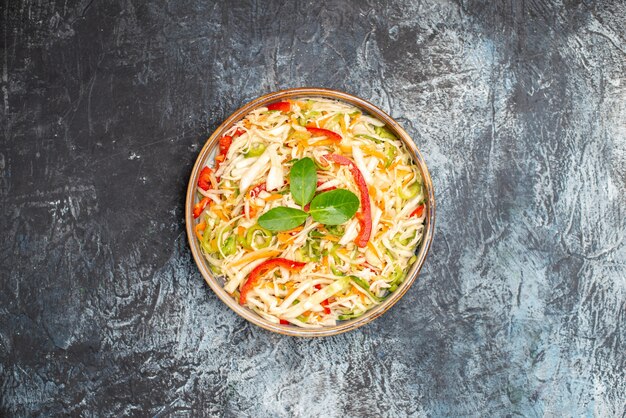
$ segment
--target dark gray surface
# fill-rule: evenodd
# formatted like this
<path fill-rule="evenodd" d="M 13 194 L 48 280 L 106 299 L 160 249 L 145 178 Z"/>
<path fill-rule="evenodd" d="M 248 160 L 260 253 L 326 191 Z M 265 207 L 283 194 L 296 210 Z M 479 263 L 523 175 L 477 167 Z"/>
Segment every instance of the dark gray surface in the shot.
<path fill-rule="evenodd" d="M 149 416 L 560 416 L 625 416 L 626 183 L 626 6 L 617 1 L 559 3 L 543 0 L 482 4 L 420 1 L 284 2 L 125 1 L 39 2 L 4 0 L 1 19 L 2 47 L 0 174 L 0 416 Z M 205 285 L 190 257 L 184 234 L 183 197 L 191 166 L 205 138 L 225 117 L 247 101 L 269 91 L 296 86 L 319 86 L 339 89 L 366 98 L 399 119 L 423 151 L 435 183 L 438 206 L 436 238 L 422 275 L 400 303 L 373 324 L 334 338 L 306 340 L 274 335 L 248 324 L 227 309 Z"/>

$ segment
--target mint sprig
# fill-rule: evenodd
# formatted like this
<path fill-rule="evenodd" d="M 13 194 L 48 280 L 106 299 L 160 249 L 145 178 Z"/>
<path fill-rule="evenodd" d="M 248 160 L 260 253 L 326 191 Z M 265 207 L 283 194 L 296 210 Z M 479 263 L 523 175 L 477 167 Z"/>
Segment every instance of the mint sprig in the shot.
<path fill-rule="evenodd" d="M 292 167 L 289 175 L 290 179 L 290 191 L 295 202 L 303 207 L 310 203 L 309 213 L 296 208 L 280 207 L 273 208 L 259 217 L 258 224 L 262 227 L 273 232 L 287 231 L 302 225 L 310 215 L 315 221 L 327 225 L 339 225 L 345 223 L 355 215 L 360 205 L 359 198 L 349 190 L 343 189 L 337 189 L 321 193 L 315 197 L 315 192 L 317 188 L 317 172 L 315 164 L 311 158 L 306 157 L 296 162 Z"/>

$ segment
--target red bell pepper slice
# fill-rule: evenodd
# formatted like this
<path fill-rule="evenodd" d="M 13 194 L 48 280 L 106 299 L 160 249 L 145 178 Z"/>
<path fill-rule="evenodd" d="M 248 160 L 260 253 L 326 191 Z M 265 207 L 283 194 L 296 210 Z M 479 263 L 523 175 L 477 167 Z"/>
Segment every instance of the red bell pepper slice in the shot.
<path fill-rule="evenodd" d="M 227 153 L 229 148 L 232 143 L 232 137 L 228 135 L 226 135 L 221 138 L 220 137 L 219 144 L 220 152 L 221 154 L 225 154 Z"/>
<path fill-rule="evenodd" d="M 207 190 L 211 187 L 211 183 L 210 176 L 212 172 L 210 168 L 205 166 L 201 171 L 198 180 L 198 185 L 201 189 L 206 190 Z"/>
<path fill-rule="evenodd" d="M 285 113 L 289 112 L 291 109 L 291 103 L 283 101 L 284 102 L 277 102 L 267 105 L 268 110 L 271 111 L 277 111 L 277 110 Z"/>
<path fill-rule="evenodd" d="M 284 319 L 280 319 L 279 322 L 282 325 L 288 325 L 290 324 L 289 321 L 283 320 Z"/>
<path fill-rule="evenodd" d="M 204 210 L 209 203 L 210 199 L 206 197 L 204 197 L 204 198 L 194 205 L 193 212 L 194 219 L 198 218 Z"/>
<path fill-rule="evenodd" d="M 353 176 L 361 195 L 361 211 L 358 217 L 361 227 L 355 241 L 356 245 L 362 248 L 366 246 L 371 234 L 372 226 L 372 219 L 369 193 L 367 185 L 361 172 L 351 160 L 343 156 L 335 154 L 326 154 L 323 158 L 334 162 L 338 164 L 348 166 Z"/>
<path fill-rule="evenodd" d="M 424 214 L 423 213 L 425 206 L 424 204 L 423 204 L 419 206 L 411 213 L 410 217 L 415 216 L 419 218 L 420 217 Z"/>
<path fill-rule="evenodd" d="M 252 198 L 256 198 L 259 194 L 262 191 L 266 191 L 266 183 L 263 183 L 256 186 L 252 189 L 250 191 L 250 197 Z"/>
<path fill-rule="evenodd" d="M 239 128 L 234 132 L 233 136 L 228 135 L 224 135 L 219 141 L 219 151 L 215 158 L 215 170 L 218 171 L 219 167 L 225 160 L 229 149 L 232 144 L 233 138 L 236 138 L 242 135 L 245 131 Z M 220 177 L 215 178 L 219 184 L 220 181 Z"/>
<path fill-rule="evenodd" d="M 266 188 L 266 183 L 263 183 L 259 184 L 250 190 L 250 196 L 251 198 L 255 198 L 263 191 L 267 191 Z M 287 185 L 287 180 L 283 183 L 283 187 L 286 183 Z"/>
<path fill-rule="evenodd" d="M 248 292 L 258 285 L 262 275 L 268 271 L 276 267 L 283 267 L 291 271 L 297 271 L 303 268 L 306 263 L 294 261 L 283 258 L 273 258 L 265 261 L 252 270 L 247 279 L 242 286 L 240 294 L 239 303 L 242 305 L 246 303 Z"/>
<path fill-rule="evenodd" d="M 232 137 L 228 135 L 224 135 L 219 141 L 219 153 L 215 156 L 216 166 L 216 171 L 220 165 L 225 159 L 228 151 L 232 143 Z"/>
<path fill-rule="evenodd" d="M 329 301 L 330 300 L 326 299 L 325 300 L 321 302 L 321 306 L 324 308 L 324 312 L 325 314 L 329 314 L 331 313 L 331 309 L 327 306 L 329 305 Z"/>
<path fill-rule="evenodd" d="M 233 138 L 236 138 L 242 135 L 245 131 L 239 128 L 238 128 L 232 136 L 228 135 L 224 135 L 219 141 L 219 151 L 216 157 L 216 171 L 219 167 L 219 166 L 225 159 L 229 149 L 232 144 Z"/>
<path fill-rule="evenodd" d="M 312 134 L 313 137 L 319 136 L 323 136 L 335 143 L 337 143 L 341 142 L 342 138 L 340 135 L 332 131 L 325 129 L 315 127 L 307 126 L 306 128 L 308 132 Z"/>

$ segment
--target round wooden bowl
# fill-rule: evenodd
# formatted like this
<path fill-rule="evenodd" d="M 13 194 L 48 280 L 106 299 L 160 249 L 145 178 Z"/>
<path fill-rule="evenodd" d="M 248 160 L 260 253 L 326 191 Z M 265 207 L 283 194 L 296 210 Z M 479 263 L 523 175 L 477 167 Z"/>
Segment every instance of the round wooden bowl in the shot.
<path fill-rule="evenodd" d="M 384 112 L 367 101 L 343 92 L 320 88 L 294 88 L 267 94 L 248 103 L 236 111 L 221 124 L 210 137 L 202 149 L 192 170 L 186 196 L 185 216 L 187 236 L 193 257 L 202 275 L 215 294 L 233 311 L 250 322 L 270 331 L 282 334 L 303 337 L 318 337 L 334 335 L 355 329 L 377 318 L 393 306 L 407 291 L 416 279 L 423 265 L 433 238 L 435 215 L 435 201 L 432 181 L 423 158 L 414 141 L 397 122 Z M 338 322 L 336 326 L 317 328 L 301 328 L 294 325 L 282 325 L 273 323 L 261 317 L 253 311 L 241 305 L 223 289 L 223 285 L 218 277 L 214 276 L 207 261 L 202 254 L 200 246 L 194 233 L 194 220 L 192 212 L 196 197 L 195 193 L 199 172 L 213 152 L 224 132 L 254 109 L 275 102 L 290 98 L 302 98 L 305 97 L 317 97 L 334 99 L 349 103 L 384 122 L 405 145 L 421 172 L 425 194 L 426 215 L 422 241 L 416 252 L 417 259 L 410 268 L 403 283 L 381 303 L 357 318 Z"/>

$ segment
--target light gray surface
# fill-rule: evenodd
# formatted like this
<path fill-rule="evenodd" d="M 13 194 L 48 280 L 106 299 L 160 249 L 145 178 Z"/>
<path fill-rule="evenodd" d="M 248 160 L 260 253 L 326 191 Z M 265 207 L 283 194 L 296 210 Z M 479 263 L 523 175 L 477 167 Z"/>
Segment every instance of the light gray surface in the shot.
<path fill-rule="evenodd" d="M 8 416 L 110 415 L 224 416 L 624 416 L 626 261 L 626 6 L 618 1 L 560 3 L 549 1 L 470 3 L 411 1 L 295 2 L 89 1 L 67 4 L 4 0 L 2 11 L 2 86 L 0 161 L 0 414 Z M 437 230 L 432 251 L 416 284 L 390 312 L 364 328 L 333 338 L 305 340 L 270 334 L 239 319 L 212 294 L 193 265 L 183 232 L 183 198 L 190 169 L 205 138 L 230 113 L 249 100 L 269 91 L 300 85 L 336 88 L 369 100 L 399 120 L 425 154 L 435 184 L 438 206 Z"/>

